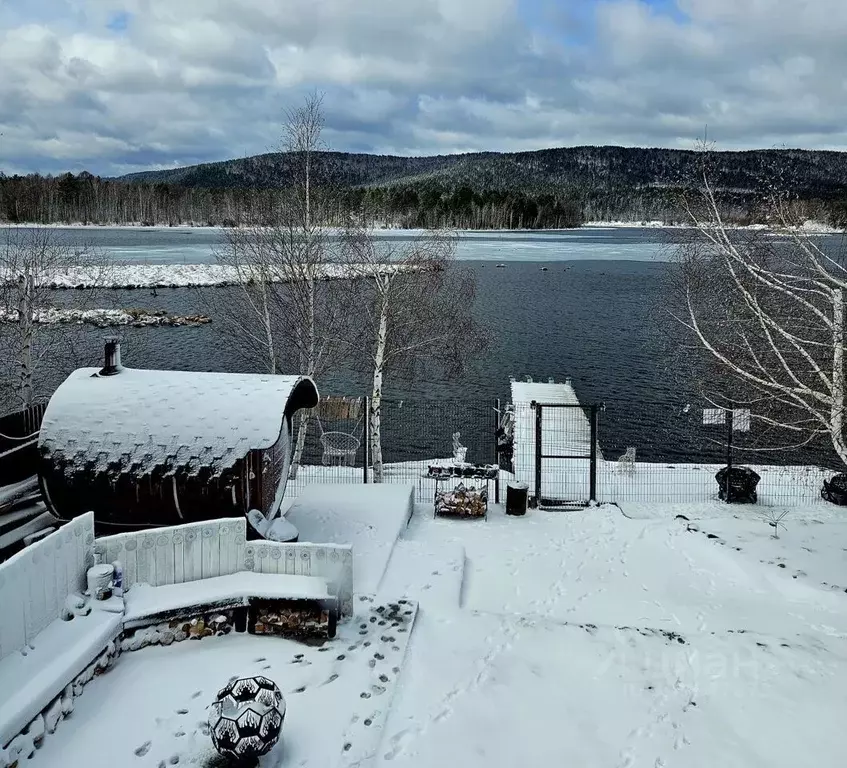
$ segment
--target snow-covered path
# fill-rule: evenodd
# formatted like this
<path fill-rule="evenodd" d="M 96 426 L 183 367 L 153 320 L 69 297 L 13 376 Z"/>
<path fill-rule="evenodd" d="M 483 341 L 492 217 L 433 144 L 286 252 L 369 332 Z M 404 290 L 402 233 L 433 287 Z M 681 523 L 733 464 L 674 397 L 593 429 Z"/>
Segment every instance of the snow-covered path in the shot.
<path fill-rule="evenodd" d="M 847 743 L 839 722 L 847 711 L 847 594 L 821 588 L 813 581 L 761 561 L 762 549 L 785 544 L 768 539 L 768 528 L 758 521 L 760 542 L 749 522 L 747 549 L 725 532 L 715 539 L 677 519 L 628 520 L 614 507 L 574 512 L 533 512 L 523 520 L 508 519 L 495 510 L 486 523 L 432 520 L 425 511 L 415 519 L 406 536 L 430 551 L 433 562 L 460 544 L 466 553 L 461 606 L 428 598 L 435 575 L 406 592 L 420 601 L 421 608 L 399 688 L 379 752 L 378 765 L 442 766 L 570 765 L 624 768 L 674 766 L 839 766 Z M 827 556 L 844 563 L 845 538 Z M 728 530 L 741 521 L 726 519 L 720 522 Z"/>

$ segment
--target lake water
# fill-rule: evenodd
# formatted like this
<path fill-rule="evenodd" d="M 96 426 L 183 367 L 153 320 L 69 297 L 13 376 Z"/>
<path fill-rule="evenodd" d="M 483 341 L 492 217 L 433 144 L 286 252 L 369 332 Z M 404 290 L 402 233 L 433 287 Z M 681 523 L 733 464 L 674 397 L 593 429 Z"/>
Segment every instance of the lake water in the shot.
<path fill-rule="evenodd" d="M 462 380 L 447 380 L 433 367 L 411 380 L 389 376 L 387 385 L 395 420 L 407 420 L 403 432 L 429 433 L 434 421 L 453 421 L 456 428 L 477 435 L 478 455 L 490 448 L 491 404 L 496 397 L 508 398 L 510 376 L 539 380 L 571 378 L 582 403 L 606 403 L 601 436 L 604 449 L 614 455 L 628 445 L 639 445 L 639 457 L 682 460 L 696 456 L 717 459 L 716 448 L 707 444 L 685 406 L 692 398 L 667 375 L 659 342 L 650 319 L 650 309 L 661 303 L 662 278 L 667 268 L 668 238 L 662 231 L 646 228 L 589 228 L 572 231 L 529 233 L 462 233 L 456 254 L 478 277 L 477 311 L 479 320 L 495 334 L 491 346 Z M 216 333 L 213 325 L 193 328 L 122 329 L 124 364 L 140 367 L 231 371 L 246 370 L 232 342 Z M 77 228 L 60 231 L 63 238 L 94 243 L 125 263 L 204 263 L 212 260 L 219 232 L 202 229 Z M 165 310 L 179 314 L 203 311 L 195 290 L 178 288 L 161 290 L 109 291 L 109 305 Z M 335 371 L 318 382 L 322 391 L 343 394 L 366 394 L 368 377 L 365 371 Z M 103 329 L 85 330 L 92 349 L 100 350 Z M 414 236 L 403 232 L 388 232 L 380 237 L 399 239 Z M 58 301 L 73 301 L 74 291 L 56 293 Z M 420 401 L 451 401 L 450 405 L 418 405 Z M 433 407 L 444 411 L 438 420 L 432 416 Z M 449 442 L 449 430 L 437 442 Z"/>

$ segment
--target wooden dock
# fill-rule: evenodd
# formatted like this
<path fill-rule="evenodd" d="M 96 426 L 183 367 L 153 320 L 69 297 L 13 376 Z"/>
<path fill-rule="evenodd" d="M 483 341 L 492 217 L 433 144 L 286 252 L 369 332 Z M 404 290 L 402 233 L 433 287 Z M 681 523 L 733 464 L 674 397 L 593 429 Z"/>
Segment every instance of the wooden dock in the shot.
<path fill-rule="evenodd" d="M 542 493 L 543 498 L 573 501 L 580 501 L 589 499 L 589 459 L 591 451 L 591 429 L 589 417 L 579 401 L 571 382 L 568 378 L 564 383 L 523 381 L 511 381 L 512 403 L 514 407 L 514 447 L 513 460 L 516 479 L 529 485 L 531 497 L 535 494 L 536 410 L 530 405 L 534 402 L 542 406 L 542 454 L 546 456 L 585 457 L 581 458 L 546 458 L 541 461 Z M 597 461 L 603 458 L 597 445 Z"/>

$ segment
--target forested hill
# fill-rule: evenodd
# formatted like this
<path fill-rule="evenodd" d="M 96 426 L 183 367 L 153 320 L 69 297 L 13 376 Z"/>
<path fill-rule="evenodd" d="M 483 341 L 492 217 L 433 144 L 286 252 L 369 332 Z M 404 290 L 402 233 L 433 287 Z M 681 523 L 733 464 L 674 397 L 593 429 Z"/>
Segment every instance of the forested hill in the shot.
<path fill-rule="evenodd" d="M 564 188 L 674 186 L 691 181 L 700 161 L 698 153 L 684 150 L 588 146 L 515 153 L 484 153 L 411 157 L 326 152 L 317 154 L 316 175 L 320 180 L 351 187 L 422 185 L 433 182 L 457 186 L 466 185 L 479 191 L 492 190 L 534 194 L 559 192 Z M 715 152 L 709 157 L 724 186 L 740 190 L 760 190 L 764 179 L 773 181 L 778 174 L 799 193 L 824 197 L 843 194 L 847 188 L 847 152 L 800 150 L 753 150 L 741 152 Z M 137 173 L 121 177 L 127 181 L 161 182 L 196 187 L 217 188 L 250 187 L 268 188 L 285 186 L 289 179 L 289 158 L 282 152 L 166 170 Z"/>
<path fill-rule="evenodd" d="M 612 219 L 678 219 L 678 190 L 693 183 L 703 158 L 698 152 L 657 148 L 592 147 L 586 146 L 514 153 L 483 153 L 421 157 L 405 157 L 327 152 L 317 155 L 316 179 L 357 191 L 373 209 L 394 220 L 399 213 L 407 224 L 431 225 L 443 218 L 445 210 L 502 208 L 507 198 L 523 197 L 533 209 L 555 210 L 556 223 Z M 776 185 L 813 204 L 811 213 L 830 220 L 843 220 L 847 197 L 847 152 L 775 149 L 712 153 L 708 160 L 719 185 L 736 205 L 737 216 L 755 219 L 757 202 L 768 185 Z M 132 174 L 121 179 L 128 182 L 165 183 L 195 188 L 284 188 L 290 179 L 290 157 L 276 153 L 176 169 Z M 514 215 L 494 225 L 515 226 Z M 527 212 L 517 206 L 520 219 L 526 227 Z M 489 217 L 481 216 L 477 223 L 484 226 Z"/>
<path fill-rule="evenodd" d="M 347 206 L 368 211 L 374 223 L 410 227 L 493 228 L 556 228 L 577 226 L 583 222 L 612 220 L 686 222 L 680 203 L 680 191 L 695 185 L 703 156 L 688 150 L 605 147 L 556 148 L 532 152 L 403 157 L 326 152 L 316 154 L 313 181 L 338 193 L 325 198 L 321 215 L 325 223 L 340 224 Z M 58 176 L 0 176 L 0 221 L 21 222 L 173 225 L 184 224 L 232 225 L 274 222 L 280 203 L 279 189 L 291 183 L 293 158 L 285 154 L 266 154 L 253 157 L 174 169 L 139 173 L 107 180 L 85 172 Z M 742 224 L 762 221 L 764 192 L 773 187 L 790 193 L 800 201 L 800 215 L 842 227 L 847 226 L 847 152 L 792 150 L 714 152 L 706 158 L 730 219 Z"/>

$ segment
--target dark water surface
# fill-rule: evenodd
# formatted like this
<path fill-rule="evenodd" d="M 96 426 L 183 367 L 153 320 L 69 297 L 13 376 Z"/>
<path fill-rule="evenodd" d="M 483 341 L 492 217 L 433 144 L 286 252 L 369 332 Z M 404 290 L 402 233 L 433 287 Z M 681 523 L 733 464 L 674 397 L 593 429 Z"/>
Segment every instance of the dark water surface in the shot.
<path fill-rule="evenodd" d="M 394 458 L 410 458 L 437 445 L 441 455 L 449 454 L 449 433 L 460 428 L 473 445 L 477 460 L 490 460 L 494 397 L 509 398 L 509 376 L 539 380 L 571 378 L 582 403 L 606 403 L 600 438 L 605 452 L 613 456 L 629 445 L 639 446 L 639 457 L 666 460 L 720 459 L 692 412 L 684 410 L 691 395 L 668 375 L 658 336 L 651 323 L 651 309 L 661 305 L 662 278 L 667 269 L 667 237 L 660 231 L 645 229 L 589 229 L 548 233 L 466 233 L 459 241 L 458 255 L 478 276 L 476 311 L 480 322 L 493 332 L 492 344 L 461 380 L 447 380 L 435 366 L 411 379 L 388 374 L 386 418 L 393 418 L 398 430 Z M 225 338 L 213 325 L 193 328 L 121 329 L 124 363 L 128 366 L 206 371 L 248 371 L 232 339 Z M 94 242 L 125 262 L 199 263 L 211 260 L 211 249 L 220 234 L 210 230 L 78 229 L 62 231 L 64 237 Z M 175 289 L 110 291 L 97 299 L 97 305 L 166 310 L 179 315 L 205 311 L 196 289 Z M 367 394 L 368 371 L 338 371 L 325 375 L 317 385 L 325 393 Z M 104 330 L 92 328 L 83 331 L 91 348 L 99 353 Z M 56 292 L 57 303 L 74 302 L 76 291 Z M 390 233 L 389 238 L 408 238 L 409 233 Z"/>

